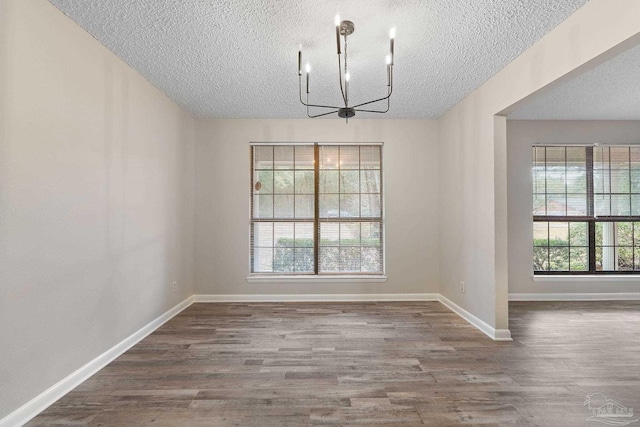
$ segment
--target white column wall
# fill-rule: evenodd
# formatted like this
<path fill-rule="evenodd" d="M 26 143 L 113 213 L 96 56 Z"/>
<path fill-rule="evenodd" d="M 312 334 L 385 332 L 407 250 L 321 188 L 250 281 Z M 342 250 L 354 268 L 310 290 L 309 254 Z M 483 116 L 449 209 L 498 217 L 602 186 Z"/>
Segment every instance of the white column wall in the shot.
<path fill-rule="evenodd" d="M 506 171 L 506 126 L 501 119 L 496 121 L 494 115 L 504 115 L 522 103 L 603 62 L 640 42 L 640 2 L 633 0 L 592 0 L 475 91 L 440 119 L 441 170 L 447 171 L 447 179 L 442 179 L 441 239 L 441 287 L 443 295 L 496 329 L 508 329 L 508 271 L 510 267 L 505 259 L 508 249 Z M 467 290 L 464 294 L 459 291 L 459 281 L 465 281 Z"/>

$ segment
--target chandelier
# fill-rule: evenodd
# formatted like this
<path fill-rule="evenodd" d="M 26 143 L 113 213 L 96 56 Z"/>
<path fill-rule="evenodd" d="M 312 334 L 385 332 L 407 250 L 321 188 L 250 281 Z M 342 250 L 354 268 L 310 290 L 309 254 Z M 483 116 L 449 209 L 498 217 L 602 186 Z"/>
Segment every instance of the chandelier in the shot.
<path fill-rule="evenodd" d="M 307 107 L 307 117 L 312 118 L 324 116 L 336 113 L 348 123 L 348 119 L 355 116 L 356 112 L 381 113 L 385 113 L 389 111 L 390 99 L 393 89 L 394 42 L 395 36 L 395 27 L 390 30 L 390 53 L 386 56 L 387 78 L 387 95 L 383 97 L 354 105 L 350 105 L 349 91 L 350 73 L 348 67 L 348 48 L 347 39 L 355 30 L 354 23 L 348 20 L 341 21 L 337 14 L 335 18 L 340 91 L 342 96 L 343 106 L 318 105 L 309 103 L 310 85 L 310 75 L 311 69 L 309 63 L 306 64 L 306 103 L 303 99 L 302 78 L 302 45 L 298 52 L 298 67 L 300 102 Z M 368 105 L 387 100 L 386 109 L 368 109 Z M 328 109 L 332 111 L 314 114 L 310 114 L 310 107 Z M 341 44 L 341 35 L 345 39 Z M 343 54 L 344 56 L 344 68 L 343 65 Z"/>

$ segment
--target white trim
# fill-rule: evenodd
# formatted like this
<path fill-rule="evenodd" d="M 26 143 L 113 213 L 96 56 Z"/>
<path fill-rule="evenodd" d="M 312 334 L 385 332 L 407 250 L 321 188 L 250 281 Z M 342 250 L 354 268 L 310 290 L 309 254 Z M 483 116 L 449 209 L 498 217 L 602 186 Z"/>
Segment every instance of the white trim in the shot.
<path fill-rule="evenodd" d="M 536 282 L 617 282 L 636 282 L 640 285 L 640 275 L 636 274 L 620 274 L 618 275 L 533 275 L 533 281 Z"/>
<path fill-rule="evenodd" d="M 357 146 L 383 146 L 385 142 L 318 142 L 318 145 L 323 146 Z"/>
<path fill-rule="evenodd" d="M 312 146 L 316 144 L 316 142 L 312 141 L 297 141 L 287 142 L 277 141 L 273 141 L 271 142 L 250 142 L 249 145 L 252 146 L 264 146 L 287 145 L 293 145 L 308 146 Z"/>
<path fill-rule="evenodd" d="M 76 387 L 142 340 L 172 318 L 191 305 L 194 300 L 193 295 L 178 304 L 108 350 L 78 369 L 8 415 L 0 420 L 0 427 L 8 427 L 21 426 L 29 421 Z"/>
<path fill-rule="evenodd" d="M 439 300 L 440 302 L 454 312 L 495 341 L 512 341 L 510 330 L 506 329 L 496 329 L 458 305 L 441 294 Z"/>
<path fill-rule="evenodd" d="M 257 275 L 251 275 L 246 278 L 246 281 L 251 284 L 259 284 L 266 283 L 270 284 L 275 283 L 383 283 L 388 281 L 387 276 L 381 275 L 302 275 Z"/>
<path fill-rule="evenodd" d="M 596 147 L 600 146 L 611 147 L 621 147 L 626 148 L 632 145 L 636 145 L 640 144 L 637 140 L 625 143 L 618 143 L 612 144 L 605 142 L 584 143 L 580 142 L 574 142 L 560 143 L 556 142 L 532 144 L 532 147 L 543 147 L 547 146 L 558 147 L 568 146 L 575 147 Z M 528 120 L 527 118 L 523 120 Z"/>
<path fill-rule="evenodd" d="M 309 141 L 294 141 L 290 142 L 274 141 L 269 142 L 249 142 L 250 146 L 263 146 L 286 145 L 310 145 L 333 146 L 383 146 L 385 142 L 331 142 Z"/>
<path fill-rule="evenodd" d="M 509 293 L 509 301 L 628 301 L 636 301 L 640 300 L 640 292 L 632 292 L 628 293 Z"/>
<path fill-rule="evenodd" d="M 194 302 L 300 302 L 382 302 L 386 301 L 390 302 L 395 301 L 439 301 L 439 294 L 435 293 L 416 293 L 414 294 L 275 294 L 271 295 L 267 294 L 239 294 L 217 295 L 194 295 Z"/>

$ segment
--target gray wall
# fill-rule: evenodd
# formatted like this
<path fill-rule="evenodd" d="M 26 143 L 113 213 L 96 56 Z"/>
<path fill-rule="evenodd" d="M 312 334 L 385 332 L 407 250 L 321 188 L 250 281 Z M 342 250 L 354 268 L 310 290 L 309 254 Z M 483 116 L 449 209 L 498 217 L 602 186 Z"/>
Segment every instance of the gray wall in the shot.
<path fill-rule="evenodd" d="M 533 257 L 532 202 L 532 180 L 531 176 L 532 160 L 531 147 L 536 144 L 640 144 L 640 121 L 509 121 L 507 123 L 508 183 L 509 282 L 509 293 L 591 293 L 640 292 L 640 278 L 600 277 L 596 280 L 574 277 L 555 278 L 547 276 L 534 281 L 532 262 Z"/>
<path fill-rule="evenodd" d="M 133 333 L 193 293 L 193 152 L 194 120 L 45 0 L 2 0 L 0 8 L 0 224 L 0 419 Z M 174 280 L 178 283 L 176 293 L 171 290 Z"/>
<path fill-rule="evenodd" d="M 196 272 L 197 292 L 201 294 L 378 294 L 439 292 L 438 237 L 439 183 L 437 122 L 425 120 L 352 120 L 348 125 L 342 120 L 198 120 L 196 144 Z M 385 226 L 386 269 L 388 283 L 330 283 L 248 284 L 245 280 L 249 272 L 250 164 L 249 143 L 270 141 L 363 142 L 384 142 L 383 157 L 385 202 L 387 207 Z"/>
<path fill-rule="evenodd" d="M 92 38 L 44 0 L 0 0 L 0 305 L 0 419 L 193 293 L 232 294 L 367 293 L 371 294 L 440 292 L 497 329 L 508 327 L 506 295 L 507 175 L 506 133 L 493 117 L 542 89 L 579 73 L 592 63 L 605 60 L 640 35 L 640 4 L 634 0 L 589 3 L 437 121 L 354 120 L 348 125 L 334 120 L 194 120 Z M 249 141 L 385 141 L 387 283 L 321 284 L 312 286 L 248 284 Z M 459 280 L 467 281 L 467 293 L 459 293 Z M 171 282 L 178 282 L 177 293 L 171 292 Z M 194 245 L 194 213 L 198 234 Z"/>

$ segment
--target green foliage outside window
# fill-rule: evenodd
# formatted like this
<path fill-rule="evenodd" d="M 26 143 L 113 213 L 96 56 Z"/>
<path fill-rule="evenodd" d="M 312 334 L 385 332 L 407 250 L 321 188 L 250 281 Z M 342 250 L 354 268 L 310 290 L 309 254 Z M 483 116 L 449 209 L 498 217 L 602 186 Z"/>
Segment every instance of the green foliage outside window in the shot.
<path fill-rule="evenodd" d="M 574 227 L 575 223 L 571 226 L 571 245 L 568 239 L 556 238 L 549 239 L 541 238 L 534 239 L 534 271 L 588 271 L 587 227 Z M 616 232 L 615 244 L 617 259 L 617 271 L 627 271 L 640 270 L 640 223 L 626 222 L 615 222 Z M 597 222 L 595 226 L 596 244 L 596 266 L 598 271 L 603 270 L 603 250 L 612 250 L 608 247 L 603 247 L 603 227 L 610 223 L 602 222 Z"/>
<path fill-rule="evenodd" d="M 345 270 L 366 272 L 380 270 L 380 258 L 378 249 L 380 245 L 380 239 L 342 239 L 341 241 L 324 239 L 320 240 L 321 260 L 321 271 L 338 271 Z M 313 272 L 313 239 L 305 238 L 296 239 L 288 238 L 279 238 L 276 244 L 273 265 L 274 272 Z M 343 269 L 338 268 L 342 262 Z"/>

